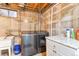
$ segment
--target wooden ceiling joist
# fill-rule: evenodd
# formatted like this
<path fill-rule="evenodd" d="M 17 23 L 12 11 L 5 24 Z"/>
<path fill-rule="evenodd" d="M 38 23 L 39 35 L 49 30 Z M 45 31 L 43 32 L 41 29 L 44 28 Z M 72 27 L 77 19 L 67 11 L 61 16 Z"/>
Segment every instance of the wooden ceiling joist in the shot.
<path fill-rule="evenodd" d="M 37 3 L 35 4 L 33 9 L 37 9 L 36 8 L 38 4 Z"/>
<path fill-rule="evenodd" d="M 43 10 L 47 9 L 48 6 L 50 5 L 50 3 L 24 3 L 24 5 L 22 4 L 22 6 L 20 6 L 21 4 L 18 3 L 8 3 L 8 5 L 5 3 L 0 4 L 2 5 L 2 8 L 5 7 L 6 9 L 16 10 L 17 11 L 17 10 L 20 10 L 22 8 L 22 6 L 24 6 L 25 5 L 25 7 L 23 7 L 25 10 L 34 11 L 35 12 L 36 11 L 36 12 L 39 12 L 40 9 L 40 13 Z M 1 7 L 1 6 L 0 7 Z"/>
<path fill-rule="evenodd" d="M 41 10 L 47 6 L 48 4 L 49 3 L 45 3 L 42 7 Z"/>

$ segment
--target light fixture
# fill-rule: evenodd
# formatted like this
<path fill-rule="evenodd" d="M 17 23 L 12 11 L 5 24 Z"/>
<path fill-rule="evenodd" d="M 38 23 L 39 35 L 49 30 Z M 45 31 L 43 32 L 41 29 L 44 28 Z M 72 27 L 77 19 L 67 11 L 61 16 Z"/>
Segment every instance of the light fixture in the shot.
<path fill-rule="evenodd" d="M 24 7 L 25 4 L 23 3 L 19 3 L 20 8 L 21 7 Z"/>
<path fill-rule="evenodd" d="M 27 23 L 28 23 L 28 19 L 24 19 L 24 22 Z"/>

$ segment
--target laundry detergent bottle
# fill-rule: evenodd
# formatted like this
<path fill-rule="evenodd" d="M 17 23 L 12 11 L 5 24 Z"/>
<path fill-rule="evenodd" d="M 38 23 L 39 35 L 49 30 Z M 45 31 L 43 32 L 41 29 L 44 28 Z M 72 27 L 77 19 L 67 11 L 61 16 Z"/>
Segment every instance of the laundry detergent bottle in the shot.
<path fill-rule="evenodd" d="M 75 33 L 73 28 L 71 28 L 71 33 L 72 39 L 75 39 Z"/>
<path fill-rule="evenodd" d="M 70 40 L 70 39 L 71 35 L 70 37 L 71 33 L 70 29 L 66 29 L 66 39 L 69 40 Z"/>
<path fill-rule="evenodd" d="M 15 55 L 20 55 L 21 53 L 21 42 L 19 41 L 21 41 L 20 37 L 15 37 L 15 40 L 13 50 Z"/>

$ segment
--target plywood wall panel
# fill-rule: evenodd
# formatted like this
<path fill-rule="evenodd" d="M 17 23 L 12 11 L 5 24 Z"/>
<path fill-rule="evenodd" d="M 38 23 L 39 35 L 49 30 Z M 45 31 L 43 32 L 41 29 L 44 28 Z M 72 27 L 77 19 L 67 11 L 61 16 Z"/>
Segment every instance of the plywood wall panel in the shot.
<path fill-rule="evenodd" d="M 6 17 L 4 17 L 0 16 L 0 36 L 4 36 L 7 35 L 7 31 L 10 29 L 10 18 Z"/>

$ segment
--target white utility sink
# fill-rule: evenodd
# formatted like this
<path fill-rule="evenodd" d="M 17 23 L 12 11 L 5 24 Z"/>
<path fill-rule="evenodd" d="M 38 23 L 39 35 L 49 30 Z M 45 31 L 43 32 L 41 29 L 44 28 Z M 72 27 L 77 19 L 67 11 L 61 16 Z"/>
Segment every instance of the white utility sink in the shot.
<path fill-rule="evenodd" d="M 14 37 L 11 36 L 6 38 L 4 37 L 0 37 L 0 47 L 6 46 L 10 46 L 11 44 L 12 38 Z"/>
<path fill-rule="evenodd" d="M 1 38 L 0 36 L 0 41 L 5 39 L 6 38 L 2 36 Z"/>
<path fill-rule="evenodd" d="M 8 49 L 9 55 L 10 57 L 11 53 L 12 40 L 14 37 L 15 36 L 9 36 L 7 37 L 0 37 L 0 57 L 2 55 L 1 52 L 3 50 Z"/>

